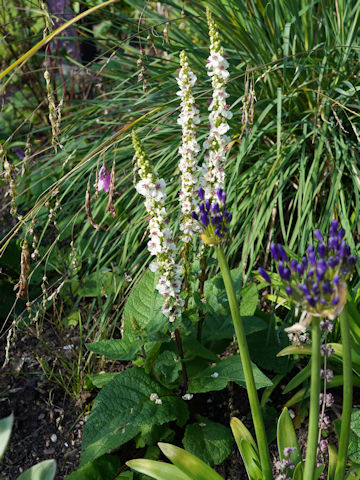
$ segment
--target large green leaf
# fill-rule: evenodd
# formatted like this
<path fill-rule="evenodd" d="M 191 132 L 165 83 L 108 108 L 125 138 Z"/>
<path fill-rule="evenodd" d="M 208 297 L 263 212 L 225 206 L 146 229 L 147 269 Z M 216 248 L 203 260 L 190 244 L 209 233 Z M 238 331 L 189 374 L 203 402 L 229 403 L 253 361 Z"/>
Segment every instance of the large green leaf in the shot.
<path fill-rule="evenodd" d="M 294 465 L 296 465 L 302 461 L 301 452 L 299 446 L 297 437 L 293 423 L 287 408 L 285 407 L 282 412 L 278 420 L 277 431 L 277 440 L 279 456 L 281 460 L 285 458 L 284 449 L 288 447 L 295 447 L 295 451 L 291 453 L 290 457 Z"/>
<path fill-rule="evenodd" d="M 241 362 L 240 356 L 236 355 L 219 362 L 216 366 L 211 366 L 200 372 L 194 377 L 190 378 L 188 390 L 192 393 L 202 393 L 210 391 L 219 390 L 225 388 L 229 381 L 233 381 L 240 385 L 245 387 L 245 378 Z M 257 389 L 270 386 L 272 385 L 271 380 L 262 373 L 255 364 L 252 364 L 254 377 L 256 386 Z"/>
<path fill-rule="evenodd" d="M 124 310 L 124 338 L 127 338 L 127 342 L 132 340 L 137 342 L 140 330 L 148 328 L 152 330 L 159 328 L 163 325 L 166 319 L 161 310 L 164 298 L 160 295 L 156 289 L 156 275 L 148 269 L 145 274 L 131 292 L 127 300 Z M 135 331 L 134 329 L 135 322 Z"/>
<path fill-rule="evenodd" d="M 7 417 L 0 420 L 0 459 L 1 459 L 5 451 L 10 438 L 14 419 L 13 415 L 11 415 Z"/>
<path fill-rule="evenodd" d="M 174 420 L 183 421 L 187 416 L 187 406 L 185 402 L 171 395 L 171 392 L 147 375 L 143 369 L 137 367 L 133 367 L 118 374 L 102 389 L 96 398 L 92 411 L 85 425 L 83 436 L 83 442 L 82 465 L 123 444 L 135 437 L 143 425 L 159 425 Z M 156 393 L 161 400 L 162 404 L 157 404 L 149 398 L 152 393 Z"/>
<path fill-rule="evenodd" d="M 135 357 L 136 353 L 140 350 L 141 346 L 140 342 L 126 336 L 121 339 L 117 339 L 105 340 L 85 345 L 91 351 L 98 354 L 103 355 L 108 358 L 115 360 L 131 360 Z"/>
<path fill-rule="evenodd" d="M 55 460 L 46 460 L 39 463 L 27 470 L 19 476 L 17 480 L 52 480 L 55 478 L 56 468 L 56 464 Z"/>
<path fill-rule="evenodd" d="M 230 430 L 228 428 L 221 424 L 213 422 L 204 417 L 200 417 L 198 423 L 187 425 L 183 440 L 183 444 L 186 450 L 195 455 L 210 465 L 217 465 L 223 462 L 231 452 L 231 448 L 233 440 Z"/>

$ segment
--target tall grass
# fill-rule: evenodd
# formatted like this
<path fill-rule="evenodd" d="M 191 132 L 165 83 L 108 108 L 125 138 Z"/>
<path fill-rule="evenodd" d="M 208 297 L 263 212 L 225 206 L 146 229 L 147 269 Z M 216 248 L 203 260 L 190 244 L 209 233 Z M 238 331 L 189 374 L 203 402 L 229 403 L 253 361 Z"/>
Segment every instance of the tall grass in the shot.
<path fill-rule="evenodd" d="M 50 294 L 63 280 L 64 310 L 76 311 L 85 295 L 93 298 L 92 308 L 83 325 L 84 335 L 91 338 L 110 334 L 120 319 L 123 298 L 150 260 L 145 248 L 146 217 L 140 198 L 135 194 L 131 145 L 129 131 L 135 125 L 160 175 L 169 179 L 169 209 L 175 213 L 179 186 L 178 155 L 180 129 L 176 122 L 179 107 L 175 77 L 180 50 L 185 49 L 198 80 L 194 92 L 203 117 L 198 139 L 206 137 L 207 101 L 211 96 L 211 84 L 204 67 L 208 53 L 208 37 L 205 13 L 207 4 L 212 9 L 230 64 L 231 77 L 228 87 L 234 118 L 230 121 L 232 138 L 226 170 L 229 198 L 233 213 L 232 241 L 229 250 L 230 257 L 243 267 L 244 282 L 248 279 L 255 264 L 267 262 L 266 251 L 270 240 L 281 241 L 302 253 L 315 228 L 326 229 L 333 215 L 337 216 L 346 229 L 351 247 L 358 241 L 360 173 L 357 148 L 360 134 L 358 105 L 359 47 L 358 34 L 360 1 L 306 2 L 275 0 L 271 2 L 256 0 L 190 1 L 168 1 L 159 8 L 143 1 L 131 0 L 115 3 L 92 16 L 97 56 L 89 65 L 72 64 L 72 58 L 62 59 L 52 55 L 53 85 L 64 97 L 59 141 L 65 148 L 56 152 L 51 145 L 51 131 L 46 118 L 46 103 L 35 105 L 32 97 L 26 106 L 24 118 L 18 115 L 2 139 L 4 149 L 19 172 L 21 164 L 12 151 L 13 146 L 25 146 L 24 139 L 31 127 L 32 155 L 24 176 L 17 175 L 17 207 L 23 219 L 0 243 L 4 252 L 11 238 L 31 237 L 29 226 L 33 218 L 38 241 L 39 257 L 33 260 L 30 275 L 30 302 L 41 303 L 41 278 L 46 274 L 51 280 L 44 285 Z M 98 231 L 89 223 L 85 209 L 85 198 L 88 182 L 92 185 L 103 160 L 110 167 L 116 161 L 115 219 L 106 211 L 107 197 L 91 190 L 92 219 L 100 226 Z M 45 86 L 42 76 L 44 52 L 38 50 L 31 64 L 43 88 L 41 102 L 45 99 Z M 20 87 L 25 72 L 24 67 L 13 80 Z M 79 29 L 84 37 L 89 34 L 90 23 Z M 20 314 L 25 305 L 18 301 Z M 49 219 L 49 208 L 56 211 Z"/>

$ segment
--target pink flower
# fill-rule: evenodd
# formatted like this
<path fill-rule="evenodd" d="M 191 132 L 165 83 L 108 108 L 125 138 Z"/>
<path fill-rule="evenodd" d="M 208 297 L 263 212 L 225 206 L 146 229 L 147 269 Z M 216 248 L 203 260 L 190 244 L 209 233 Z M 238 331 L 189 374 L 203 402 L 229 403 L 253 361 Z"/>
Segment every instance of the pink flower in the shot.
<path fill-rule="evenodd" d="M 107 171 L 107 170 L 104 164 L 99 171 L 99 176 L 97 184 L 95 184 L 95 188 L 99 191 L 103 190 L 107 193 L 109 192 L 111 175 L 110 171 Z"/>

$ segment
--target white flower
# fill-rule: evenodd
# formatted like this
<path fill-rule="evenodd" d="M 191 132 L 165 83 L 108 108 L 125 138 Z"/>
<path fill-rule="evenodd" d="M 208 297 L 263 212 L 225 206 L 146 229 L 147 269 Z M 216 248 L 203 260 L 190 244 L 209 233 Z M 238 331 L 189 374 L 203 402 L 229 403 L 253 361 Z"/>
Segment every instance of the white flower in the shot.
<path fill-rule="evenodd" d="M 177 81 L 180 88 L 179 94 L 181 98 L 181 112 L 177 123 L 182 126 L 182 144 L 179 149 L 179 153 L 181 157 L 179 164 L 179 169 L 182 173 L 181 180 L 181 190 L 179 195 L 181 207 L 182 217 L 180 228 L 182 235 L 182 241 L 187 242 L 191 240 L 192 233 L 198 230 L 198 225 L 190 215 L 191 211 L 196 210 L 196 191 L 195 186 L 197 182 L 196 180 L 197 166 L 196 157 L 201 149 L 196 140 L 196 125 L 200 123 L 199 112 L 190 88 L 195 84 L 196 77 L 190 69 L 186 55 L 183 50 L 180 55 L 180 61 L 181 67 Z"/>
<path fill-rule="evenodd" d="M 216 378 L 218 378 L 219 374 L 218 372 L 214 372 L 211 376 L 211 377 Z"/>
<path fill-rule="evenodd" d="M 214 197 L 218 188 L 224 189 L 225 177 L 224 167 L 226 158 L 227 145 L 230 141 L 229 137 L 225 135 L 229 129 L 227 121 L 232 118 L 232 111 L 231 113 L 225 99 L 230 95 L 226 92 L 225 88 L 229 74 L 228 70 L 229 65 L 228 61 L 224 58 L 224 52 L 219 40 L 219 35 L 209 9 L 207 9 L 207 19 L 209 28 L 210 44 L 210 55 L 207 61 L 208 74 L 212 80 L 213 95 L 209 108 L 210 113 L 209 116 L 210 130 L 208 138 L 204 141 L 203 146 L 208 152 L 204 159 L 201 169 L 201 185 L 205 191 L 205 196 L 208 198 Z"/>
<path fill-rule="evenodd" d="M 140 180 L 136 186 L 137 191 L 145 197 L 145 207 L 150 217 L 149 225 L 150 239 L 148 242 L 148 249 L 151 254 L 156 256 L 156 260 L 150 264 L 150 270 L 154 272 L 157 271 L 160 275 L 158 281 L 157 288 L 160 294 L 164 296 L 164 303 L 162 309 L 163 314 L 172 322 L 181 317 L 181 309 L 183 302 L 179 295 L 182 281 L 182 267 L 175 262 L 175 256 L 176 246 L 174 242 L 172 233 L 166 223 L 167 214 L 164 204 L 166 196 L 165 189 L 166 185 L 164 180 L 158 177 L 152 168 L 134 131 L 133 133 L 133 141 Z"/>

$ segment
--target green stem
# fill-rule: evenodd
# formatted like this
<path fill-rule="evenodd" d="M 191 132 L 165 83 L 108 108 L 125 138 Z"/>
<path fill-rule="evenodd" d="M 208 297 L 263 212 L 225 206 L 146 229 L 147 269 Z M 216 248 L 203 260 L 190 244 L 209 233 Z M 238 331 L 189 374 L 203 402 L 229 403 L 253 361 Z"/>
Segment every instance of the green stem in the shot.
<path fill-rule="evenodd" d="M 236 296 L 233 282 L 224 252 L 221 246 L 215 248 L 224 282 L 236 334 L 242 364 L 244 372 L 247 391 L 259 451 L 263 480 L 269 480 L 273 479 L 271 462 L 269 453 L 267 440 L 261 411 L 252 369 L 246 336 Z"/>
<path fill-rule="evenodd" d="M 308 434 L 304 473 L 304 479 L 311 480 L 314 478 L 317 454 L 319 425 L 320 397 L 320 376 L 321 360 L 320 345 L 321 341 L 320 322 L 320 317 L 313 317 L 312 322 L 312 345 L 311 368 L 311 380 L 310 403 Z"/>
<path fill-rule="evenodd" d="M 343 404 L 338 454 L 335 473 L 335 480 L 343 480 L 345 473 L 346 463 L 348 451 L 351 415 L 352 411 L 352 398 L 353 394 L 352 373 L 351 341 L 347 307 L 346 304 L 340 317 L 340 323 L 343 351 Z"/>

